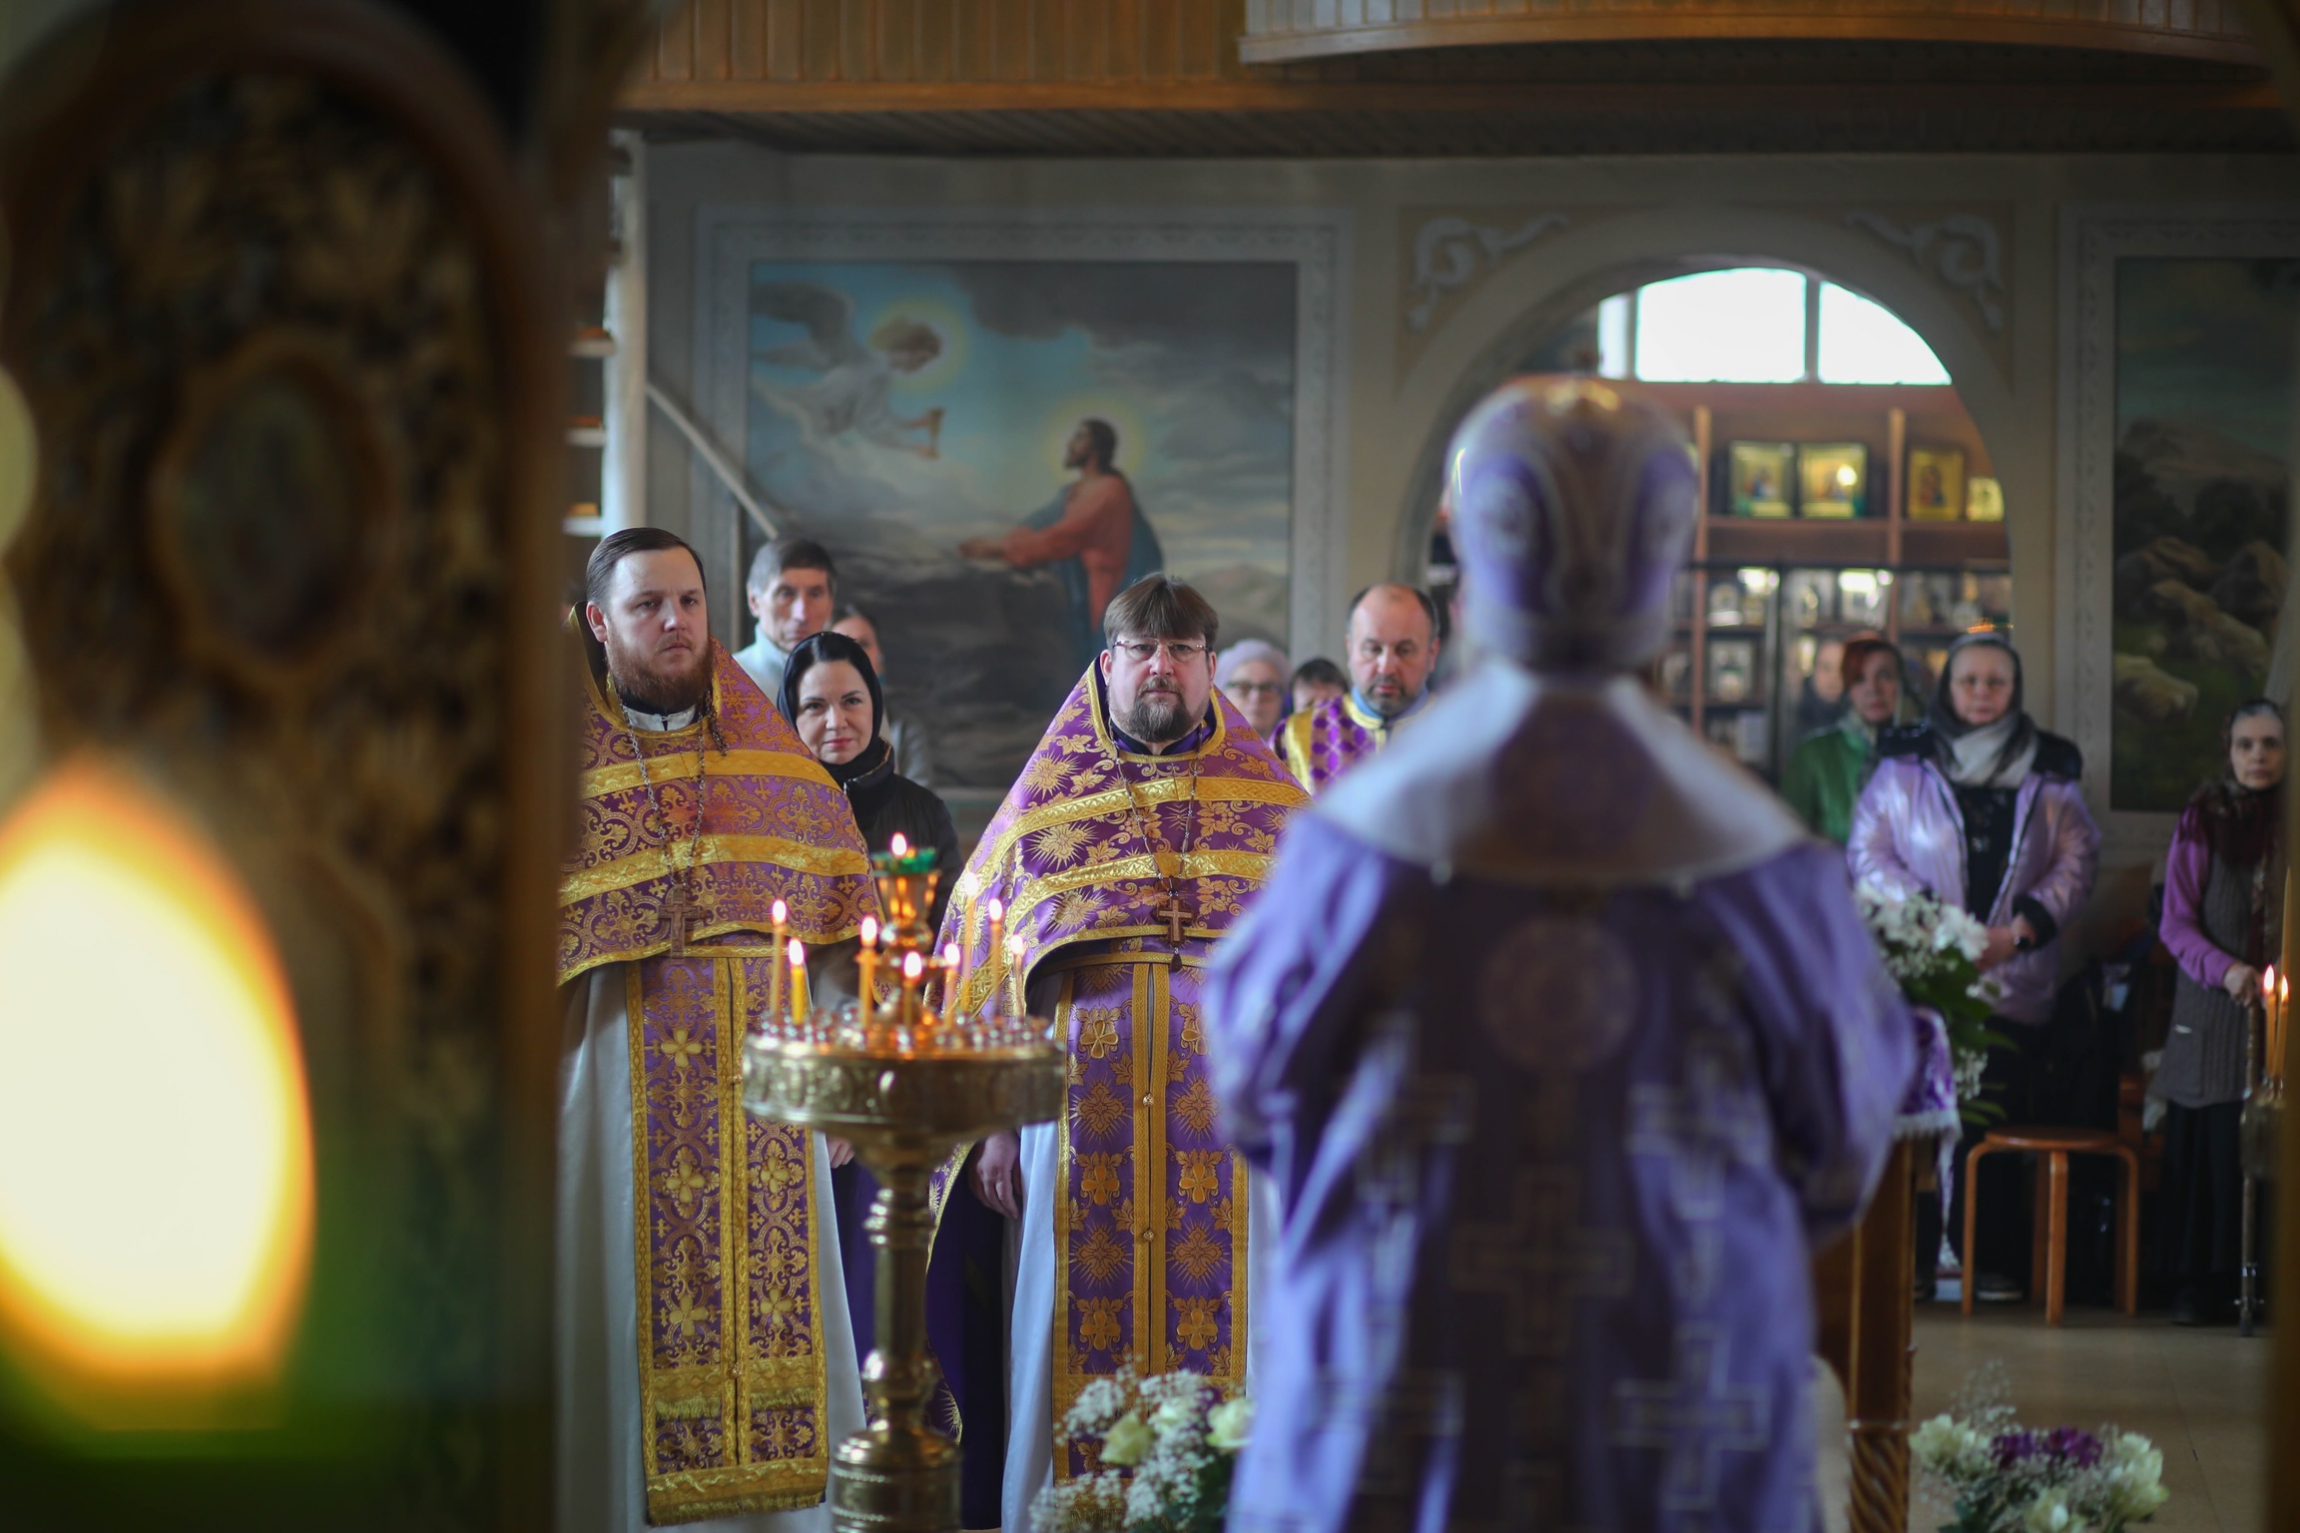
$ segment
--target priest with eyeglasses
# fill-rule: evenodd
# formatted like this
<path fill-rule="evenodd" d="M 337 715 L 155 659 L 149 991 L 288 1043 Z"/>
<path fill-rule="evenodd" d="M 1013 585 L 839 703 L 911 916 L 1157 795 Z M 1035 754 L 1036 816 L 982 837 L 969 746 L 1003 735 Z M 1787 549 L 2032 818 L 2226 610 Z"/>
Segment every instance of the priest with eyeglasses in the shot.
<path fill-rule="evenodd" d="M 1143 1375 L 1190 1369 L 1235 1392 L 1245 1381 L 1251 1204 L 1247 1172 L 1222 1135 L 1208 1068 L 1202 994 L 1208 960 L 1258 894 L 1288 815 L 1308 800 L 1272 750 L 1213 686 L 1218 614 L 1190 586 L 1156 574 L 1121 592 L 1104 612 L 1105 648 L 1065 702 L 996 815 L 954 891 L 941 939 L 970 956 L 969 1005 L 1021 1003 L 1051 1022 L 1070 1059 L 1068 1102 L 1057 1121 L 997 1136 L 977 1148 L 954 1195 L 975 1196 L 1016 1223 L 1004 1526 L 1027 1528 L 1035 1496 L 1086 1467 L 1070 1449 L 1058 1452 L 1053 1432 L 1085 1386 L 1130 1365 Z M 1003 936 L 988 915 L 994 898 L 1004 911 Z"/>

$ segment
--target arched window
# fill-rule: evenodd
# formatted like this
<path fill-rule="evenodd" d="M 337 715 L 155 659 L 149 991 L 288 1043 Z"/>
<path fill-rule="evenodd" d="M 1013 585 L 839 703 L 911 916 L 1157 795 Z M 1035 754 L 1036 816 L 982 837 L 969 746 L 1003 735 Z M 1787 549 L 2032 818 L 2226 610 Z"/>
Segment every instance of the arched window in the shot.
<path fill-rule="evenodd" d="M 1843 287 L 1790 268 L 1744 267 L 1703 272 L 1661 281 L 1603 300 L 1596 316 L 1600 374 L 1610 377 L 1673 382 L 1702 382 L 1948 385 L 1950 378 L 1924 339 L 1887 309 Z"/>

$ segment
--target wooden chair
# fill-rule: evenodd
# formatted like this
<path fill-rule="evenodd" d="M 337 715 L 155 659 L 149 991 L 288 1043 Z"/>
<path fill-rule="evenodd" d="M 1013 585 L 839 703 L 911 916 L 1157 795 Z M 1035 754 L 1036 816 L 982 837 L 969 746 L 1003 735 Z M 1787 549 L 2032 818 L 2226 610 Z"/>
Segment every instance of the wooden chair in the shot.
<path fill-rule="evenodd" d="M 2009 1127 L 1993 1130 L 1968 1153 L 1964 1168 L 1965 1181 L 1963 1314 L 1973 1314 L 1979 1269 L 1975 1260 L 1980 1182 L 1977 1172 L 1984 1157 L 2005 1152 L 2038 1155 L 2036 1211 L 2031 1282 L 2043 1289 L 2046 1324 L 2058 1327 L 2063 1321 L 2066 1266 L 2068 1160 L 2071 1155 L 2115 1156 L 2124 1166 L 2123 1193 L 2118 1203 L 2115 1290 L 2118 1309 L 2127 1317 L 2137 1313 L 2138 1281 L 2139 1159 L 2114 1131 L 2041 1127 Z"/>

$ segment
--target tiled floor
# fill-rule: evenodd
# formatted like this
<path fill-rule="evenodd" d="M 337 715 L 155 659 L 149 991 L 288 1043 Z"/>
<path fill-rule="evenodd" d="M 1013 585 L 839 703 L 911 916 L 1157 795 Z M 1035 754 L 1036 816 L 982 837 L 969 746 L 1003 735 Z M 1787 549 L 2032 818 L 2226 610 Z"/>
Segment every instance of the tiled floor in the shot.
<path fill-rule="evenodd" d="M 2267 1452 L 2265 1397 L 2271 1370 L 2271 1345 L 2264 1333 L 2246 1341 L 2231 1328 L 2174 1328 L 2160 1316 L 2126 1320 L 2107 1310 L 2070 1308 L 2063 1328 L 2046 1328 L 2038 1311 L 2019 1306 L 1989 1307 L 1966 1322 L 1951 1303 L 1918 1306 L 1914 1400 L 1917 1421 L 1946 1410 L 1969 1374 L 1989 1359 L 2001 1359 L 2010 1376 L 2014 1404 L 2025 1425 L 2094 1427 L 2106 1423 L 2147 1435 L 2163 1450 L 2170 1501 L 2150 1526 L 2153 1533 L 2263 1533 Z M 1925 1530 L 1940 1524 L 1921 1503 L 1910 1527 Z"/>

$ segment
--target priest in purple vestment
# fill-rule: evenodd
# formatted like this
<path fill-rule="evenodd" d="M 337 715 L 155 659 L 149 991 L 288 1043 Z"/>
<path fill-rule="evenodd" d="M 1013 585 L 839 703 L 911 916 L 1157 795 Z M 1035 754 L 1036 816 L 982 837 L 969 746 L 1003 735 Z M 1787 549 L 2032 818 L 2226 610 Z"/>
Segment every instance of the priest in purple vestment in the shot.
<path fill-rule="evenodd" d="M 1212 685 L 1218 613 L 1189 586 L 1155 575 L 1123 591 L 1104 614 L 1107 649 L 1066 701 L 984 835 L 954 891 L 941 938 L 969 954 L 969 1010 L 997 995 L 1049 1022 L 1069 1053 L 1068 1106 L 1058 1121 L 996 1136 L 974 1154 L 969 1175 L 981 1201 L 1016 1222 L 1003 1526 L 1025 1533 L 1039 1492 L 1085 1467 L 1080 1449 L 1056 1450 L 1055 1429 L 1086 1387 L 1129 1366 L 1145 1376 L 1188 1369 L 1228 1393 L 1245 1383 L 1252 1298 L 1254 1202 L 1244 1169 L 1221 1137 L 1207 1065 L 1201 994 L 1206 963 L 1257 893 L 1290 814 L 1307 800 L 1268 746 Z M 1006 913 L 1005 939 L 996 941 L 986 913 L 995 898 Z"/>
<path fill-rule="evenodd" d="M 1282 1212 L 1258 1304 L 1257 1422 L 1233 1489 L 1232 1530 L 1378 1528 L 1609 1533 L 1797 1533 L 1814 1527 L 1811 1249 L 1854 1221 L 1886 1157 L 1913 1062 L 1913 1028 L 1855 910 L 1840 857 L 1646 696 L 1635 672 L 1663 647 L 1670 589 L 1697 514 L 1694 470 L 1672 419 L 1622 390 L 1584 379 L 1511 382 L 1469 416 L 1449 456 L 1469 631 L 1483 662 L 1292 826 L 1261 903 L 1218 955 L 1207 998 L 1214 1084 L 1235 1143 L 1275 1184 Z"/>

